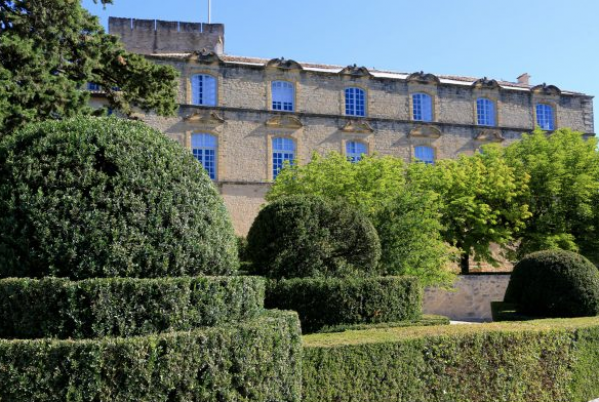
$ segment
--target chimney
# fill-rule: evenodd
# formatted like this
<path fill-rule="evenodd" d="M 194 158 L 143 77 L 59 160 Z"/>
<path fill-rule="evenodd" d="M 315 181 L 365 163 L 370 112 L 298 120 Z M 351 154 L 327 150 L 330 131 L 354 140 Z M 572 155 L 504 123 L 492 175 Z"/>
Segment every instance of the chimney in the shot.
<path fill-rule="evenodd" d="M 517 80 L 518 84 L 529 85 L 529 82 L 531 77 L 528 73 L 524 73 L 518 77 L 517 76 Z"/>

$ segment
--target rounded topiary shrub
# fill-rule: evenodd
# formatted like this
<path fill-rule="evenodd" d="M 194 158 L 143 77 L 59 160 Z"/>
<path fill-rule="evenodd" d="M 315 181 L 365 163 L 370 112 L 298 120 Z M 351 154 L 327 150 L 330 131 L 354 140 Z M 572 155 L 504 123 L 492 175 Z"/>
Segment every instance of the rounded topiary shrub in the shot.
<path fill-rule="evenodd" d="M 599 271 L 591 262 L 581 255 L 572 252 L 560 250 L 547 250 L 533 253 L 524 257 L 514 268 L 506 293 L 505 302 L 514 303 L 516 307 L 517 312 L 531 316 L 544 317 L 563 317 L 594 316 L 599 314 Z"/>
<path fill-rule="evenodd" d="M 250 269 L 252 273 L 278 279 L 285 278 L 322 276 L 327 277 L 337 277 L 360 272 L 364 274 L 376 274 L 377 264 L 380 257 L 380 243 L 377 233 L 369 219 L 358 211 L 343 203 L 330 203 L 319 197 L 307 196 L 291 196 L 272 202 L 260 211 L 248 234 L 246 255 L 251 264 Z"/>
<path fill-rule="evenodd" d="M 224 203 L 203 168 L 188 151 L 159 132 L 142 123 L 113 118 L 80 118 L 65 121 L 34 124 L 0 142 L 0 273 L 0 277 L 32 277 L 53 276 L 80 279 L 95 277 L 153 277 L 207 274 L 216 275 L 231 274 L 238 266 L 235 235 Z"/>

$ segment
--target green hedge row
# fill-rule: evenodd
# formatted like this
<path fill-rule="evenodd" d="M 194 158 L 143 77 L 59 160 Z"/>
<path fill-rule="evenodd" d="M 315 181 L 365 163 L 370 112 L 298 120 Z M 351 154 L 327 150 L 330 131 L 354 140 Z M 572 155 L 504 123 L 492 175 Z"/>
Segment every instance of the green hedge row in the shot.
<path fill-rule="evenodd" d="M 520 402 L 586 402 L 599 396 L 599 381 L 596 372 L 599 362 L 599 317 L 565 320 L 542 320 L 523 323 L 508 323 L 462 326 L 404 328 L 330 334 L 317 334 L 304 336 L 303 375 L 303 402 L 393 401 L 428 402 L 495 402 L 499 401 Z"/>
<path fill-rule="evenodd" d="M 266 308 L 276 308 L 284 310 L 293 310 L 298 312 L 304 333 L 315 332 L 326 326 L 334 326 L 342 324 L 354 324 L 392 322 L 419 319 L 421 315 L 422 290 L 417 279 L 410 277 L 376 277 L 374 278 L 299 278 L 276 281 L 268 281 L 267 286 L 265 304 Z"/>
<path fill-rule="evenodd" d="M 75 282 L 67 279 L 49 278 L 40 280 L 26 279 L 0 279 L 0 338 L 16 338 L 25 339 L 51 337 L 80 339 L 107 336 L 129 336 L 151 334 L 166 331 L 182 331 L 204 326 L 212 326 L 229 321 L 235 321 L 253 318 L 262 312 L 265 288 L 264 279 L 253 277 L 186 277 L 180 278 L 138 279 L 131 278 L 91 279 Z"/>
<path fill-rule="evenodd" d="M 443 325 L 450 325 L 450 320 L 448 317 L 435 315 L 424 315 L 419 319 L 394 322 L 389 322 L 370 324 L 343 324 L 332 326 L 327 326 L 320 329 L 317 333 L 333 333 L 349 331 L 360 331 L 372 329 L 397 328 L 404 327 L 432 326 Z"/>
<path fill-rule="evenodd" d="M 128 338 L 104 338 L 96 340 L 0 340 L 0 400 L 18 402 L 84 402 L 97 401 L 128 402 L 137 401 L 240 402 L 300 401 L 300 381 L 301 344 L 299 324 L 296 314 L 291 312 L 275 312 L 244 323 L 190 331 Z"/>

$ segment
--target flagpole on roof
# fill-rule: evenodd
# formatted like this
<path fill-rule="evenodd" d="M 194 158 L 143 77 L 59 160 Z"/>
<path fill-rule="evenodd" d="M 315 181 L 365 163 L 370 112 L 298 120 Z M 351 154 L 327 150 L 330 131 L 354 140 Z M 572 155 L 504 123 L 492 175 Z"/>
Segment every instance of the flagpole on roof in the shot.
<path fill-rule="evenodd" d="M 208 24 L 212 23 L 211 22 L 211 0 L 208 0 Z"/>

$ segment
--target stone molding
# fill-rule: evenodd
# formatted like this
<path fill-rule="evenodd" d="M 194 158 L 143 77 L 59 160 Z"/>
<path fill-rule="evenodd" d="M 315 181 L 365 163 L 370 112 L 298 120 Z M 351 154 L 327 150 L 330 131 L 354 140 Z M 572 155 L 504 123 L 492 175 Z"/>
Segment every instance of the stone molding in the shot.
<path fill-rule="evenodd" d="M 372 133 L 375 131 L 368 122 L 361 120 L 349 120 L 341 129 L 341 131 L 349 133 Z"/>

